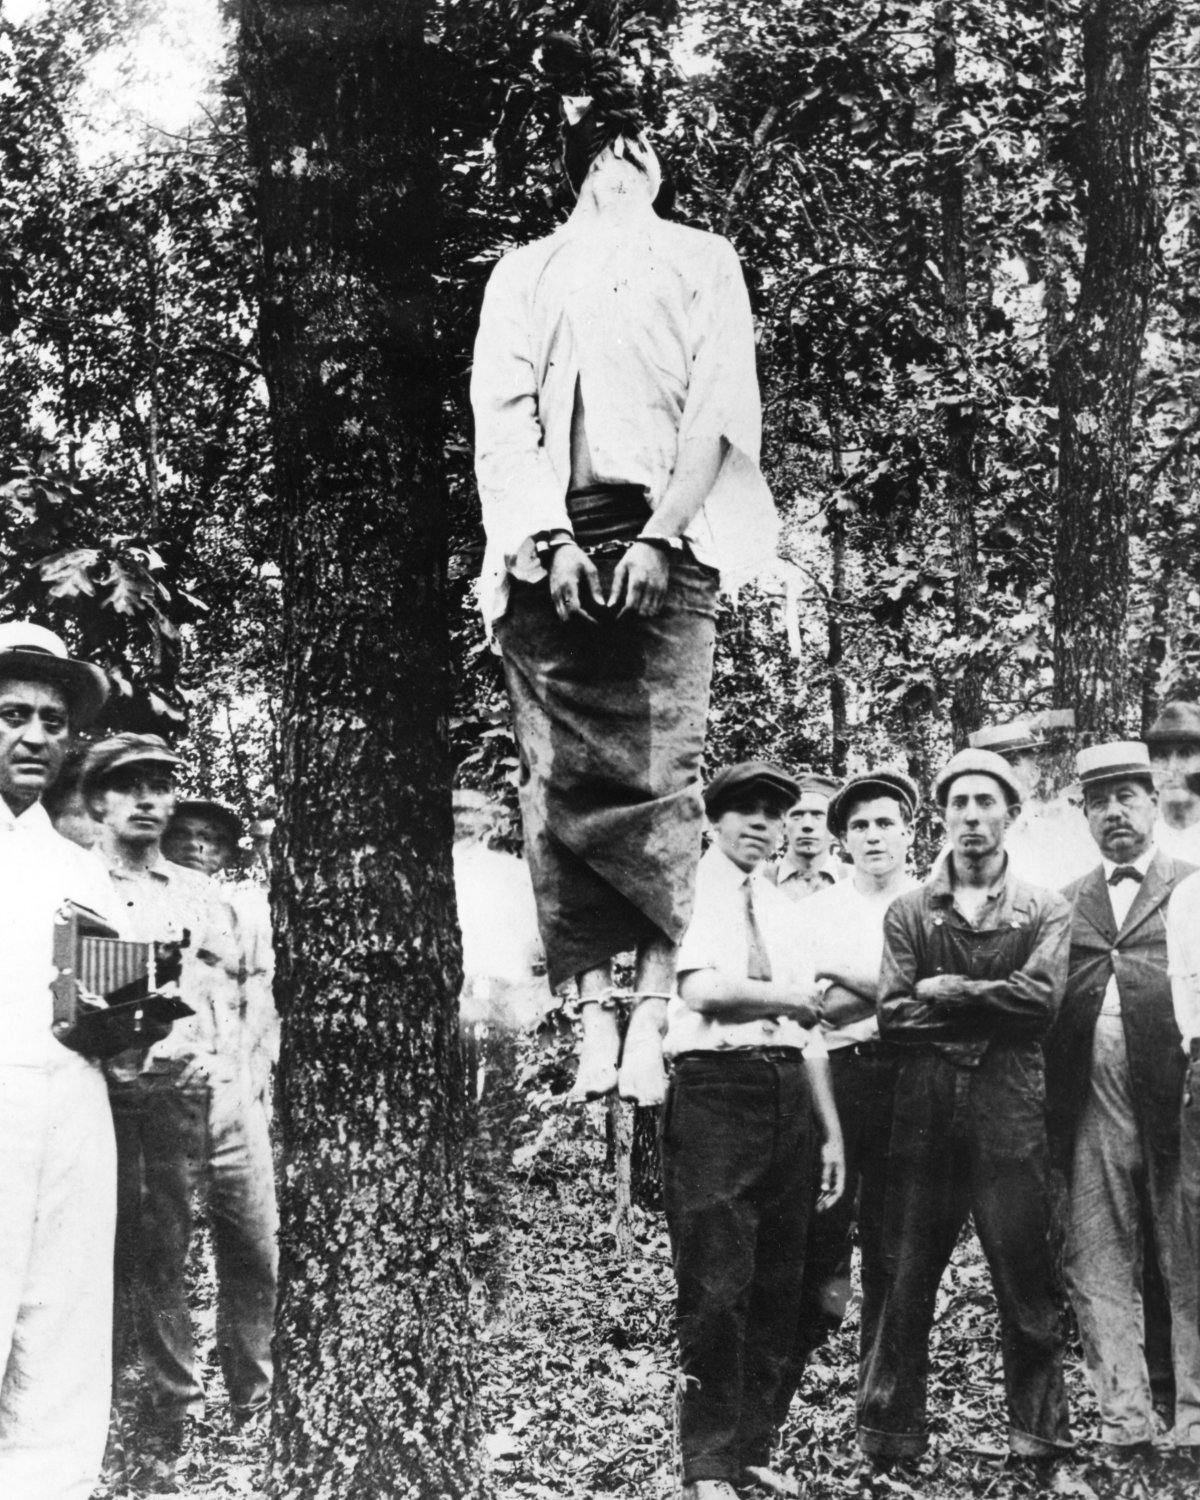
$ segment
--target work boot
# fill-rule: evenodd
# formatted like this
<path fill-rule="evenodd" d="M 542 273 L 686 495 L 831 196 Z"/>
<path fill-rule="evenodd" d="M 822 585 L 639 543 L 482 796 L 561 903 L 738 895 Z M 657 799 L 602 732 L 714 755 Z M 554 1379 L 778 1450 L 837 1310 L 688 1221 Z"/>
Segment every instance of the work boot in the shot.
<path fill-rule="evenodd" d="M 580 1005 L 580 1016 L 583 1033 L 580 1061 L 574 1086 L 570 1097 L 578 1102 L 604 1097 L 617 1086 L 617 1064 L 620 1051 L 620 1035 L 615 997 L 610 991 L 594 999 L 583 1000 Z"/>
<path fill-rule="evenodd" d="M 725 1480 L 717 1480 L 706 1479 L 691 1482 L 683 1486 L 683 1500 L 740 1500 L 737 1492 L 731 1483 Z"/>
<path fill-rule="evenodd" d="M 632 1100 L 639 1106 L 653 1106 L 663 1103 L 666 1082 L 663 1061 L 662 1039 L 666 1029 L 667 996 L 648 994 L 636 997 L 625 1035 L 617 1082 L 618 1092 L 622 1098 Z"/>

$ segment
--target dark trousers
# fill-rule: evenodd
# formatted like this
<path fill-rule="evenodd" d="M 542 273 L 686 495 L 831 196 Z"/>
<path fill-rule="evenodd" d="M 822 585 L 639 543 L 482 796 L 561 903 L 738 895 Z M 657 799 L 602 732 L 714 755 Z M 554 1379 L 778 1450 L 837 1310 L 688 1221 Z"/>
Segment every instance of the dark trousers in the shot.
<path fill-rule="evenodd" d="M 1040 1047 L 993 1044 L 977 1068 L 959 1067 L 930 1050 L 902 1057 L 897 1072 L 885 1224 L 887 1280 L 872 1347 L 863 1351 L 858 1410 L 859 1442 L 865 1452 L 878 1457 L 917 1456 L 925 1449 L 929 1341 L 939 1283 L 970 1211 L 987 1260 L 999 1309 L 1010 1448 L 1017 1454 L 1048 1455 L 1070 1446 L 1057 1281 L 1050 1245 L 1051 1217 L 1044 1110 L 1044 1080 Z"/>
<path fill-rule="evenodd" d="M 744 1465 L 766 1463 L 774 1440 L 780 1399 L 792 1364 L 800 1306 L 805 1242 L 813 1195 L 813 1164 L 816 1132 L 810 1087 L 801 1054 L 774 1050 L 686 1054 L 676 1062 L 662 1114 L 661 1143 L 665 1205 L 676 1276 L 681 1375 L 680 1428 L 684 1483 L 705 1479 L 738 1480 Z"/>
<path fill-rule="evenodd" d="M 835 1101 L 843 1133 L 846 1164 L 846 1188 L 842 1198 L 827 1211 L 813 1214 L 808 1234 L 794 1382 L 797 1387 L 809 1357 L 841 1326 L 850 1292 L 853 1227 L 857 1221 L 861 1260 L 862 1304 L 860 1350 L 872 1348 L 886 1281 L 883 1263 L 884 1211 L 896 1065 L 894 1053 L 878 1041 L 831 1050 L 830 1063 Z"/>

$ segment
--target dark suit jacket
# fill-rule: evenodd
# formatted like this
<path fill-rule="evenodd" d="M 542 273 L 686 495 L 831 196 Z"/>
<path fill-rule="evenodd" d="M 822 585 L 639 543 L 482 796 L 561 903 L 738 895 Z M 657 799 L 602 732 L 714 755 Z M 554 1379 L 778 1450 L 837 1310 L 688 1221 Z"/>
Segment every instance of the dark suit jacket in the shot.
<path fill-rule="evenodd" d="M 1051 1139 L 1057 1160 L 1069 1171 L 1077 1127 L 1089 1092 L 1093 1032 L 1110 976 L 1116 973 L 1135 1101 L 1145 1138 L 1155 1152 L 1172 1155 L 1179 1151 L 1179 1118 L 1186 1061 L 1175 1021 L 1167 965 L 1165 913 L 1172 890 L 1194 867 L 1156 852 L 1123 925 L 1117 930 L 1102 865 L 1063 890 L 1073 909 L 1067 990 L 1059 1015 L 1045 1042 L 1048 1114 Z"/>

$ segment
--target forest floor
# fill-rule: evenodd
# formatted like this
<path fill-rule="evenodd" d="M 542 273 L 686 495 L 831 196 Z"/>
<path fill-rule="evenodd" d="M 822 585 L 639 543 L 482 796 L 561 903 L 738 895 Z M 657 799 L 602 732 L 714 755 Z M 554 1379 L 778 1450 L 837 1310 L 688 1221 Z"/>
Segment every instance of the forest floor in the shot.
<path fill-rule="evenodd" d="M 560 1059 L 541 1063 L 522 1046 L 520 1060 L 506 1053 L 500 1113 L 478 1136 L 472 1167 L 474 1293 L 480 1414 L 497 1500 L 673 1500 L 679 1493 L 674 1420 L 673 1278 L 662 1213 L 633 1207 L 631 1254 L 619 1251 L 614 1229 L 614 1179 L 607 1157 L 605 1109 L 565 1105 Z M 809 1370 L 782 1437 L 775 1464 L 808 1500 L 959 1500 L 1026 1500 L 1039 1493 L 1095 1500 L 1193 1500 L 1200 1491 L 1200 1474 L 1164 1453 L 1143 1470 L 1114 1474 L 1102 1465 L 1095 1411 L 1076 1343 L 1068 1350 L 1067 1373 L 1078 1458 L 1044 1483 L 1005 1468 L 1005 1424 L 996 1315 L 987 1272 L 975 1237 L 966 1234 L 945 1278 L 932 1340 L 931 1451 L 914 1469 L 900 1477 L 877 1476 L 859 1460 L 854 1441 L 857 1310 L 853 1301 L 842 1329 Z M 197 1325 L 210 1404 L 209 1421 L 195 1428 L 168 1484 L 138 1464 L 136 1452 L 111 1450 L 107 1480 L 93 1500 L 174 1495 L 189 1500 L 243 1500 L 263 1494 L 266 1436 L 232 1429 L 216 1364 L 211 1272 L 202 1253 L 195 1261 Z"/>

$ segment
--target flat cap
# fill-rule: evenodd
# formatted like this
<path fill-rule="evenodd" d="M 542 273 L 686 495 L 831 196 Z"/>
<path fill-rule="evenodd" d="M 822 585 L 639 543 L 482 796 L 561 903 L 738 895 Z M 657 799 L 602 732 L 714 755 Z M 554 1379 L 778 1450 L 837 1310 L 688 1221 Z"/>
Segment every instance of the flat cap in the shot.
<path fill-rule="evenodd" d="M 80 779 L 81 790 L 86 794 L 101 787 L 113 774 L 129 765 L 145 763 L 156 763 L 172 768 L 182 763 L 181 757 L 169 748 L 160 736 L 122 733 L 98 742 L 91 746 L 84 761 Z"/>
<path fill-rule="evenodd" d="M 906 817 L 911 818 L 921 801 L 919 790 L 915 783 L 904 773 L 887 769 L 863 773 L 850 778 L 831 801 L 828 811 L 828 827 L 837 838 L 844 837 L 850 811 L 856 803 L 876 797 L 887 797 L 896 799 L 904 809 Z"/>
<path fill-rule="evenodd" d="M 207 820 L 222 830 L 235 845 L 241 842 L 245 832 L 242 821 L 236 812 L 227 805 L 213 799 L 193 798 L 178 801 L 171 819 L 172 824 L 184 816 Z"/>
<path fill-rule="evenodd" d="M 1076 775 L 1083 788 L 1105 781 L 1117 779 L 1136 779 L 1152 786 L 1153 778 L 1148 747 L 1141 741 L 1118 741 L 1084 748 L 1077 753 L 1075 763 Z"/>
<path fill-rule="evenodd" d="M 703 796 L 706 810 L 710 818 L 716 817 L 736 798 L 753 789 L 769 795 L 783 807 L 790 807 L 800 796 L 800 786 L 797 780 L 774 765 L 761 761 L 747 761 L 728 767 L 717 773 L 704 791 Z"/>
<path fill-rule="evenodd" d="M 990 776 L 1005 789 L 1009 805 L 1020 805 L 1024 795 L 1011 768 L 1001 755 L 986 749 L 966 748 L 956 753 L 938 774 L 934 786 L 935 800 L 939 808 L 945 809 L 952 783 L 962 775 L 979 774 Z"/>
<path fill-rule="evenodd" d="M 799 797 L 809 793 L 814 793 L 829 799 L 833 798 L 839 790 L 840 782 L 835 779 L 821 773 L 811 772 L 803 772 L 796 778 L 799 785 Z"/>
<path fill-rule="evenodd" d="M 1178 700 L 1166 705 L 1148 732 L 1146 739 L 1150 745 L 1166 743 L 1200 743 L 1200 706 L 1186 701 Z"/>
<path fill-rule="evenodd" d="M 8 622 L 0 626 L 0 678 L 50 683 L 60 688 L 65 695 L 74 727 L 86 726 L 95 720 L 108 698 L 109 682 L 105 672 L 92 664 L 70 658 L 62 640 L 50 630 L 29 622 Z"/>

